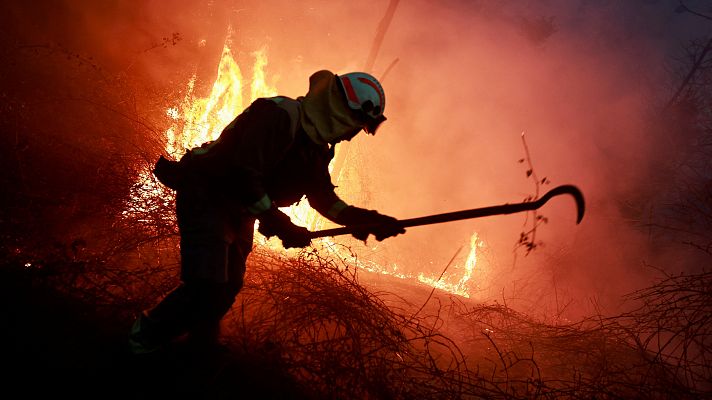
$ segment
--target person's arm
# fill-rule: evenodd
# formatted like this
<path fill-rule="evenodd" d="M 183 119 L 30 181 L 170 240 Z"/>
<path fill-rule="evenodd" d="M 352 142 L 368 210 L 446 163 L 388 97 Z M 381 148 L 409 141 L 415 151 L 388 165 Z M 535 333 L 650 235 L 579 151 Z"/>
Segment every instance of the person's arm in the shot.
<path fill-rule="evenodd" d="M 322 175 L 317 181 L 312 189 L 307 195 L 310 205 L 319 213 L 331 221 L 344 226 L 362 226 L 363 228 L 353 233 L 354 237 L 365 242 L 372 233 L 378 241 L 404 233 L 405 229 L 398 224 L 398 220 L 390 216 L 381 214 L 376 211 L 349 205 L 337 196 L 327 170 L 326 175 Z"/>
<path fill-rule="evenodd" d="M 225 140 L 228 148 L 232 149 L 229 162 L 230 174 L 229 191 L 247 210 L 259 220 L 259 231 L 268 238 L 276 234 L 281 240 L 285 248 L 307 246 L 310 242 L 307 229 L 293 224 L 288 216 L 278 209 L 269 197 L 265 189 L 264 178 L 277 166 L 289 149 L 294 141 L 288 113 L 269 100 L 258 100 L 243 114 L 225 128 L 220 140 Z"/>

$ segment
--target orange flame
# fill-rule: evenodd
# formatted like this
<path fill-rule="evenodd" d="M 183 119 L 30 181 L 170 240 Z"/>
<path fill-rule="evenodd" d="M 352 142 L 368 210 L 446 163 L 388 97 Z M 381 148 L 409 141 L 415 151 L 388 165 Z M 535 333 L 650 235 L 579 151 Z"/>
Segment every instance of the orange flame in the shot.
<path fill-rule="evenodd" d="M 461 278 L 457 282 L 451 283 L 448 278 L 444 276 L 438 279 L 427 277 L 423 274 L 419 274 L 418 279 L 420 282 L 439 289 L 458 295 L 469 298 L 470 288 L 470 280 L 477 265 L 478 248 L 483 247 L 483 243 L 479 238 L 477 233 L 473 233 L 470 239 L 470 251 L 464 263 L 464 271 Z M 457 264 L 453 269 L 458 269 Z"/>

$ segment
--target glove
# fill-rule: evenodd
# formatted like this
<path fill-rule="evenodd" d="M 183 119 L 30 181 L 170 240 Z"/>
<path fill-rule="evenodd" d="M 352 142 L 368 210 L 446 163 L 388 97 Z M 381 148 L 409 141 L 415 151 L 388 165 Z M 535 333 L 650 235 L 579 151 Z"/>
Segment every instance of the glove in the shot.
<path fill-rule="evenodd" d="M 293 224 L 288 216 L 277 208 L 273 206 L 271 208 L 258 215 L 259 225 L 258 231 L 268 238 L 275 235 L 282 241 L 283 247 L 288 248 L 302 248 L 307 246 L 311 243 L 310 232 L 308 229 Z"/>
<path fill-rule="evenodd" d="M 378 241 L 405 233 L 405 228 L 399 225 L 399 221 L 393 217 L 381 214 L 374 210 L 369 210 L 352 206 L 349 206 L 338 215 L 339 222 L 346 226 L 360 227 L 351 234 L 356 238 L 365 242 L 370 234 L 374 235 Z"/>

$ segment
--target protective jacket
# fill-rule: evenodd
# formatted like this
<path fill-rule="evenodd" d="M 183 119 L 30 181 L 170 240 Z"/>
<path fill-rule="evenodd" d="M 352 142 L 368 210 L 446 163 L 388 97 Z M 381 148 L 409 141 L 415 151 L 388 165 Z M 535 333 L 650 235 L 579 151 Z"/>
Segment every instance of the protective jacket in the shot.
<path fill-rule="evenodd" d="M 237 212 L 248 210 L 256 215 L 272 204 L 281 207 L 293 204 L 306 195 L 311 206 L 321 214 L 335 222 L 339 222 L 337 216 L 347 205 L 335 194 L 328 167 L 334 155 L 334 146 L 327 143 L 316 144 L 306 133 L 299 122 L 300 101 L 281 96 L 272 98 L 263 98 L 255 101 L 223 130 L 218 139 L 188 151 L 179 162 L 180 176 L 174 188 L 196 185 L 203 186 L 224 202 L 236 208 Z"/>

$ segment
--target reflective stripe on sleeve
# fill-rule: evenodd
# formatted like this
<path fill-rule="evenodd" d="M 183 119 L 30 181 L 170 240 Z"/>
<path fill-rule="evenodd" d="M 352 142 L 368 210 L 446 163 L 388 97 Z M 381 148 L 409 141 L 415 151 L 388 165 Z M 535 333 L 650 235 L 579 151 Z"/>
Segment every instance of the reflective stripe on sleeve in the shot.
<path fill-rule="evenodd" d="M 337 218 L 338 214 L 346 208 L 349 206 L 342 200 L 338 200 L 340 201 L 335 202 L 332 206 L 327 213 L 327 214 L 333 218 Z"/>
<path fill-rule="evenodd" d="M 262 198 L 246 208 L 251 214 L 256 215 L 268 210 L 271 208 L 272 201 L 266 193 Z"/>

